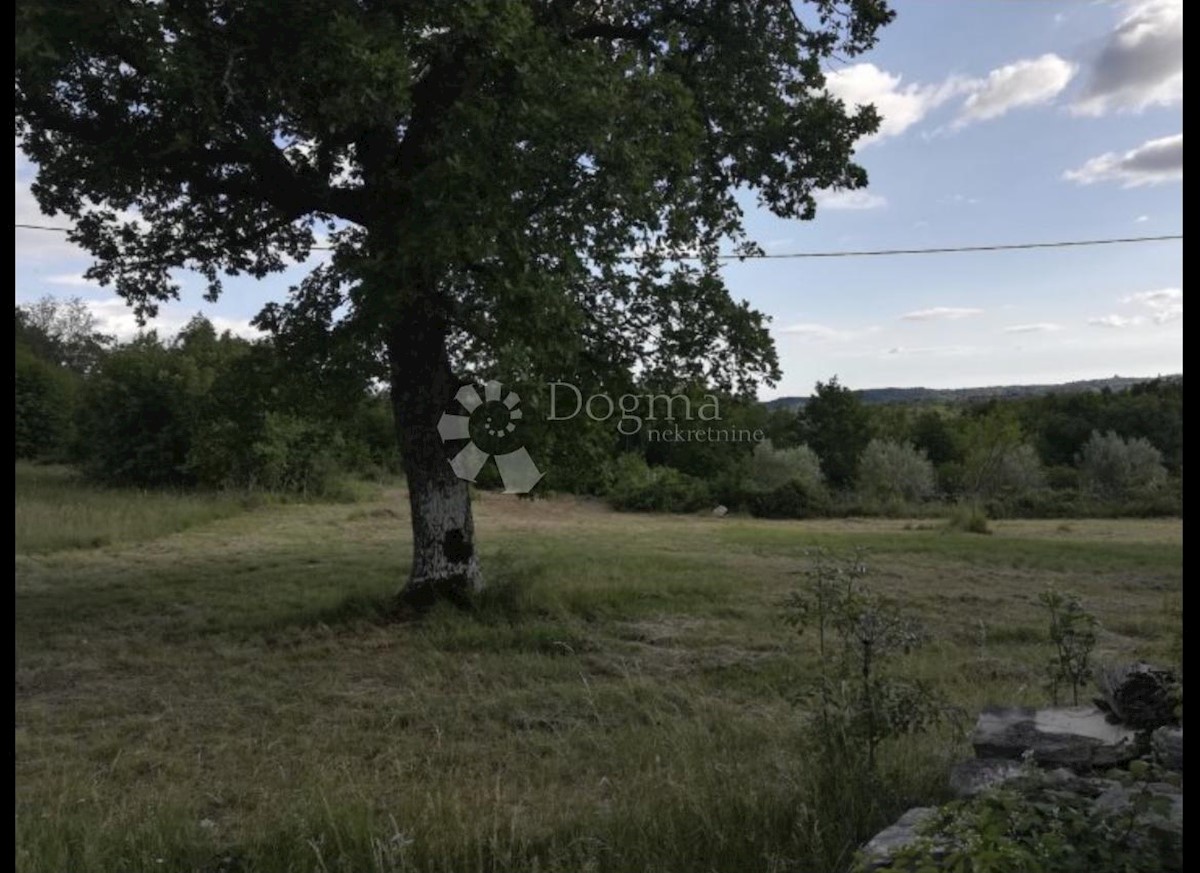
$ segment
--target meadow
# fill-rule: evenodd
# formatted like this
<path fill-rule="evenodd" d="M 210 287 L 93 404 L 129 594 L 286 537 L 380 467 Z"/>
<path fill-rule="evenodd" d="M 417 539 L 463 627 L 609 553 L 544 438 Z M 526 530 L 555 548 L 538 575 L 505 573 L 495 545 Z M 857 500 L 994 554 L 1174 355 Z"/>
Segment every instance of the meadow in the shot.
<path fill-rule="evenodd" d="M 493 592 L 474 615 L 446 607 L 420 619 L 395 620 L 388 607 L 409 560 L 407 498 L 400 488 L 376 487 L 354 503 L 271 503 L 255 506 L 231 497 L 93 489 L 61 469 L 18 465 L 16 503 L 16 866 L 19 871 L 194 871 L 234 873 L 289 871 L 619 871 L 623 873 L 733 871 L 824 873 L 845 868 L 856 845 L 908 806 L 942 800 L 948 766 L 969 753 L 967 734 L 975 713 L 986 703 L 1044 704 L 1043 667 L 1051 652 L 1037 595 L 1048 587 L 1077 593 L 1102 624 L 1096 658 L 1176 659 L 1180 644 L 1182 524 L 1179 519 L 992 522 L 991 536 L 945 531 L 937 519 L 770 521 L 730 517 L 622 514 L 571 496 L 531 501 L 477 493 L 475 521 Z M 820 780 L 801 696 L 814 675 L 814 641 L 784 623 L 780 603 L 801 584 L 808 549 L 866 549 L 874 588 L 895 596 L 925 620 L 933 640 L 905 660 L 903 670 L 938 687 L 964 714 L 929 734 L 890 742 L 883 749 L 877 793 L 844 797 Z"/>

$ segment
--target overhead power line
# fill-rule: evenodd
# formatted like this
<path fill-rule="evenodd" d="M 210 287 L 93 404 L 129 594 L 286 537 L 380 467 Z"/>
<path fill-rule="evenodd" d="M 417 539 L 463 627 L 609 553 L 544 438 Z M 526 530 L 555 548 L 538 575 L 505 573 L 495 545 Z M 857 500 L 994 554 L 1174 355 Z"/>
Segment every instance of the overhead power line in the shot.
<path fill-rule="evenodd" d="M 1183 233 L 1146 236 L 1000 244 L 859 250 L 812 251 L 786 253 L 738 254 L 722 254 L 717 256 L 720 260 L 736 261 L 778 259 L 873 257 L 890 256 L 963 253 L 1066 248 L 1183 240 Z M 30 224 L 17 223 L 15 228 L 22 229 L 68 233 L 71 228 Z M 698 260 L 699 256 L 691 255 L 668 256 L 667 260 Z M 313 246 L 313 250 L 331 250 L 330 246 Z M 640 256 L 631 256 L 628 260 L 638 260 Z"/>
<path fill-rule="evenodd" d="M 744 257 L 735 254 L 721 255 L 722 259 L 742 260 L 759 259 L 833 258 L 842 257 L 867 257 L 1000 251 L 1059 248 L 1154 242 L 1184 239 L 1182 234 L 1151 236 L 1019 243 L 896 249 L 827 251 L 781 253 L 767 253 Z"/>

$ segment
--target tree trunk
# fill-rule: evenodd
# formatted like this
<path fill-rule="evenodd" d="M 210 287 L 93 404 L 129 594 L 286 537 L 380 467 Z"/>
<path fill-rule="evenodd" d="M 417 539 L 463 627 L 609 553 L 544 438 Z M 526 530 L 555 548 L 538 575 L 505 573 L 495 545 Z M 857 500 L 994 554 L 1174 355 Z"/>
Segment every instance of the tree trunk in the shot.
<path fill-rule="evenodd" d="M 409 578 L 399 594 L 402 601 L 418 608 L 427 608 L 440 598 L 464 605 L 482 588 L 482 578 L 475 548 L 474 528 L 468 484 L 453 473 L 436 424 L 460 385 L 452 374 L 446 347 L 446 330 L 435 321 L 422 324 L 419 319 L 408 319 L 393 331 L 388 343 L 393 411 L 409 494 L 412 520 L 412 564 Z"/>

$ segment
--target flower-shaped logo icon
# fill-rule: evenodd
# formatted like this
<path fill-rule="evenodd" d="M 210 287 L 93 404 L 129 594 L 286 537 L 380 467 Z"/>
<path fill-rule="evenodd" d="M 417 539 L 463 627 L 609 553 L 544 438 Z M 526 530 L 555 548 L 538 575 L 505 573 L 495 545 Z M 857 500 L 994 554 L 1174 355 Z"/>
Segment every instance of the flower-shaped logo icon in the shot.
<path fill-rule="evenodd" d="M 494 457 L 507 493 L 519 494 L 528 493 L 544 476 L 520 441 L 517 428 L 523 412 L 518 408 L 520 399 L 515 392 L 505 392 L 503 385 L 495 380 L 485 383 L 482 399 L 474 385 L 464 385 L 454 397 L 467 414 L 443 413 L 437 427 L 443 442 L 470 440 L 449 462 L 458 478 L 473 482 L 489 458 Z"/>

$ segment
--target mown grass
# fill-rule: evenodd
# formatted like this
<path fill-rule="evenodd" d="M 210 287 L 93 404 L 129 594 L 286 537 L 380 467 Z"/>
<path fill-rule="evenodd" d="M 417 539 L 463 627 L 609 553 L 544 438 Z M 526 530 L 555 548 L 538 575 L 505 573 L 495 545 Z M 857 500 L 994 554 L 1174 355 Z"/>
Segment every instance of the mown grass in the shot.
<path fill-rule="evenodd" d="M 621 515 L 570 498 L 530 502 L 484 494 L 476 501 L 477 525 L 493 588 L 474 615 L 443 608 L 419 622 L 390 622 L 387 608 L 408 562 L 407 500 L 395 491 L 360 505 L 275 505 L 190 526 L 163 526 L 164 539 L 119 533 L 103 548 L 46 549 L 45 540 L 18 540 L 16 709 L 17 867 L 23 871 L 605 871 L 834 871 L 845 865 L 855 844 L 909 805 L 940 799 L 948 763 L 967 752 L 962 724 L 887 747 L 874 786 L 844 784 L 820 766 L 796 699 L 814 673 L 813 645 L 780 621 L 779 601 L 797 585 L 808 547 L 868 548 L 876 585 L 901 598 L 928 621 L 935 640 L 905 664 L 970 714 L 987 702 L 1043 703 L 1040 669 L 1048 654 L 1035 596 L 1048 585 L 1077 592 L 1104 623 L 1098 656 L 1169 658 L 1178 646 L 1181 527 L 1179 521 L 1082 522 L 992 522 L 992 537 L 917 529 L 899 520 L 793 522 Z M 45 512 L 18 479 L 17 514 Z M 91 492 L 63 482 L 57 501 L 92 500 Z"/>

